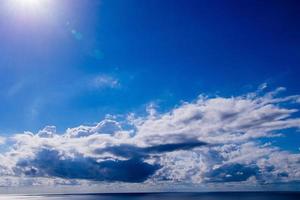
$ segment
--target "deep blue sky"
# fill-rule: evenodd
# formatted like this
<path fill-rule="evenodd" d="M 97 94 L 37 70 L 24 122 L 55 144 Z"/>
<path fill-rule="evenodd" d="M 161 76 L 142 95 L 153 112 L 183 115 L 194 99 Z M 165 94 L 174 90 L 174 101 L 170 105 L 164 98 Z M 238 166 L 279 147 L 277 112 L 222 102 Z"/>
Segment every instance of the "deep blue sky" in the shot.
<path fill-rule="evenodd" d="M 106 114 L 125 114 L 131 112 L 141 112 L 149 102 L 157 102 L 163 110 L 174 106 L 182 100 L 194 100 L 200 93 L 211 94 L 218 94 L 226 96 L 237 95 L 256 90 L 257 86 L 266 82 L 272 87 L 283 86 L 287 88 L 287 94 L 300 94 L 299 78 L 300 68 L 300 6 L 298 1 L 259 1 L 247 0 L 243 1 L 155 0 L 144 1 L 138 0 L 91 0 L 85 1 L 64 0 L 54 2 L 51 8 L 34 19 L 32 13 L 18 13 L 0 12 L 0 133 L 5 134 L 28 130 L 35 131 L 47 125 L 56 125 L 60 131 L 81 124 L 87 124 L 99 121 Z M 94 86 L 89 80 L 98 80 L 100 85 Z M 113 86 L 108 83 L 116 81 Z"/>

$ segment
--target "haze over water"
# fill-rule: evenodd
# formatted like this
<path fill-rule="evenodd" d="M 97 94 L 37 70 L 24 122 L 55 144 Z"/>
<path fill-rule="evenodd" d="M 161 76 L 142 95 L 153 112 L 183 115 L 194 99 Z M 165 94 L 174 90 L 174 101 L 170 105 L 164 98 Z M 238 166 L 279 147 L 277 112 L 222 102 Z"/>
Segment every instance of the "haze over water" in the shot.
<path fill-rule="evenodd" d="M 26 195 L 22 196 L 18 195 L 4 195 L 0 196 L 0 200 L 63 200 L 67 199 L 78 200 L 131 200 L 221 200 L 219 199 L 226 200 L 296 200 L 300 199 L 300 192 L 221 192 L 219 193 L 148 193 L 132 194 L 128 193 L 124 194 L 94 194 L 72 195 L 46 195 L 34 196 Z"/>

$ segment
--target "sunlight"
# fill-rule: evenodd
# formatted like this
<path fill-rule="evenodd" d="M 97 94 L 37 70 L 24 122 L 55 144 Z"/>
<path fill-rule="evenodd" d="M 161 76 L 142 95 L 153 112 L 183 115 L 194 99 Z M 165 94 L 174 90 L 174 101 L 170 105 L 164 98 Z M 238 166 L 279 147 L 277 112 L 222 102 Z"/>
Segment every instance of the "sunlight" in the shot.
<path fill-rule="evenodd" d="M 7 0 L 6 2 L 7 8 L 6 6 L 7 11 L 14 15 L 15 15 L 28 18 L 28 17 L 32 18 L 33 17 L 37 17 L 39 18 L 47 14 L 52 6 L 50 4 L 51 0 Z"/>
<path fill-rule="evenodd" d="M 45 1 L 46 0 L 12 0 L 11 2 L 13 6 L 21 9 L 31 10 L 32 9 L 39 9 Z"/>

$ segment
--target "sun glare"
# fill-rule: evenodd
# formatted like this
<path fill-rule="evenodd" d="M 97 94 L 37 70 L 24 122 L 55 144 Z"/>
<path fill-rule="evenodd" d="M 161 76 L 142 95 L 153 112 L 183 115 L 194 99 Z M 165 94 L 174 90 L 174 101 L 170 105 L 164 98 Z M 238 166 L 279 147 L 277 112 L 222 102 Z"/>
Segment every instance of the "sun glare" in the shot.
<path fill-rule="evenodd" d="M 9 15 L 13 17 L 17 17 L 19 19 L 30 19 L 39 20 L 47 18 L 49 18 L 49 14 L 55 9 L 52 9 L 52 1 L 50 0 L 3 0 L 7 3 L 6 4 L 5 12 Z"/>
<path fill-rule="evenodd" d="M 12 2 L 13 6 L 18 7 L 21 9 L 39 9 L 39 7 L 43 4 L 41 3 L 45 0 L 12 0 Z"/>
<path fill-rule="evenodd" d="M 49 4 L 51 0 L 10 0 L 6 2 L 8 2 L 10 9 L 11 9 L 20 13 L 21 12 L 25 13 L 29 15 L 33 13 L 41 13 L 49 9 Z"/>

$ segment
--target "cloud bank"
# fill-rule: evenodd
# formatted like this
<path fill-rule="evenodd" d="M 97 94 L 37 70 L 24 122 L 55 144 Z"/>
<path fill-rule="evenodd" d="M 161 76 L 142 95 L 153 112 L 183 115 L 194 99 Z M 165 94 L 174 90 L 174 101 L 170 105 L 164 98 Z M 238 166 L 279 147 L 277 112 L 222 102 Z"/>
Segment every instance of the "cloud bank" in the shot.
<path fill-rule="evenodd" d="M 110 116 L 93 126 L 81 126 L 67 129 L 64 133 L 57 133 L 55 126 L 48 126 L 36 133 L 28 132 L 21 133 L 5 139 L 0 139 L 0 144 L 11 143 L 10 149 L 0 154 L 0 174 L 3 178 L 0 182 L 1 186 L 57 184 L 79 184 L 83 181 L 87 181 L 103 183 L 141 183 L 146 184 L 167 182 L 172 183 L 200 184 L 221 183 L 264 184 L 300 182 L 300 154 L 283 150 L 269 142 L 263 143 L 261 139 L 283 136 L 286 129 L 297 131 L 300 127 L 300 119 L 297 115 L 300 96 L 284 96 L 277 94 L 284 89 L 279 87 L 276 91 L 265 93 L 261 91 L 240 96 L 227 98 L 223 97 L 207 97 L 202 95 L 192 102 L 186 102 L 164 113 L 152 112 L 144 116 L 136 116 L 132 114 L 122 118 Z"/>

